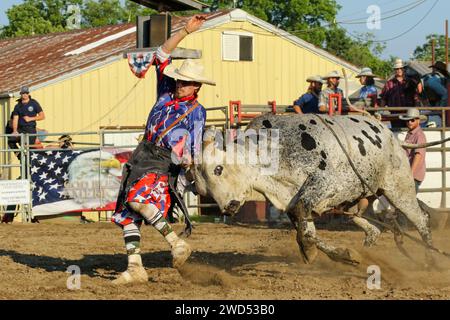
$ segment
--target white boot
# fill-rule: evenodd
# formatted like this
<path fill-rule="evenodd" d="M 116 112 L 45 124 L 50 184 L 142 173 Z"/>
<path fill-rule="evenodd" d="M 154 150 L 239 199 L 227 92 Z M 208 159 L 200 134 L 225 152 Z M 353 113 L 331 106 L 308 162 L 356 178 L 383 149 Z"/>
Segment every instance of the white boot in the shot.
<path fill-rule="evenodd" d="M 173 266 L 174 268 L 178 268 L 182 266 L 190 256 L 192 251 L 188 243 L 178 237 L 175 233 L 176 232 L 172 232 L 166 236 L 166 240 L 168 241 L 172 248 Z"/>
<path fill-rule="evenodd" d="M 142 264 L 142 260 L 140 254 L 133 254 L 128 256 L 128 267 L 126 271 L 121 274 L 118 278 L 111 282 L 116 285 L 121 285 L 131 283 L 144 283 L 148 282 L 148 276 Z"/>

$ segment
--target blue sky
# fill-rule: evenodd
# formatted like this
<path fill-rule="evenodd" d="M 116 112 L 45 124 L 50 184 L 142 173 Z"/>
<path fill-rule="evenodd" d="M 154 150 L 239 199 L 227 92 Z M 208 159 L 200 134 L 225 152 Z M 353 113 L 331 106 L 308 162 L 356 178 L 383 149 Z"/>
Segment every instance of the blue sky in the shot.
<path fill-rule="evenodd" d="M 405 32 L 425 16 L 426 12 L 432 7 L 436 0 L 336 0 L 342 7 L 337 18 L 337 22 L 351 20 L 359 24 L 342 24 L 350 33 L 358 33 L 373 32 L 378 40 L 383 40 L 392 38 Z M 382 57 L 386 58 L 391 55 L 400 57 L 404 59 L 408 59 L 416 47 L 424 42 L 427 34 L 434 33 L 444 34 L 444 25 L 445 19 L 450 19 L 450 1 L 446 0 L 438 0 L 437 4 L 425 19 L 415 28 L 398 39 L 387 41 L 385 51 Z M 381 11 L 381 19 L 388 18 L 381 21 L 381 28 L 378 30 L 369 30 L 364 22 L 370 16 L 366 11 L 370 5 L 377 5 Z M 23 0 L 0 0 L 0 24 L 6 24 L 7 22 L 5 11 L 14 4 L 19 4 Z M 389 17 L 398 13 L 398 16 L 389 19 Z M 409 11 L 401 12 L 413 8 Z M 417 7 L 411 8 L 416 4 Z"/>

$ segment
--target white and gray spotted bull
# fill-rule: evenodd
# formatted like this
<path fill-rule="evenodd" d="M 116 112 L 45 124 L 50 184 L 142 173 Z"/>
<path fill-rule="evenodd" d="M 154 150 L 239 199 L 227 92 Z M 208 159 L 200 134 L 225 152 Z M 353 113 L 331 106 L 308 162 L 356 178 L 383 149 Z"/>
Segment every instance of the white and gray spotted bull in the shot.
<path fill-rule="evenodd" d="M 418 231 L 425 244 L 432 245 L 429 217 L 420 207 L 416 198 L 415 186 L 409 163 L 401 144 L 387 127 L 375 119 L 358 115 L 329 117 L 309 114 L 300 116 L 266 115 L 255 118 L 249 125 L 246 132 L 250 129 L 278 129 L 279 143 L 269 148 L 276 148 L 279 153 L 279 169 L 269 175 L 261 175 L 261 164 L 229 163 L 225 161 L 228 151 L 221 150 L 212 144 L 205 142 L 203 152 L 203 162 L 195 166 L 193 170 L 198 192 L 204 195 L 209 194 L 214 198 L 222 211 L 235 214 L 246 201 L 255 200 L 255 194 L 261 194 L 278 209 L 287 213 L 297 230 L 297 240 L 302 256 L 306 263 L 312 263 L 317 254 L 317 248 L 334 260 L 352 264 L 360 263 L 358 254 L 350 249 L 334 247 L 326 243 L 317 236 L 311 213 L 321 214 L 337 207 L 349 208 L 357 204 L 361 198 L 375 197 L 371 190 L 378 195 L 384 195 L 394 207 L 405 215 Z M 366 245 L 374 245 L 381 231 L 358 214 L 352 220 L 366 232 Z M 363 184 L 355 172 L 337 139 L 340 140 L 356 170 L 367 185 Z M 252 143 L 250 139 L 246 139 L 246 144 Z"/>

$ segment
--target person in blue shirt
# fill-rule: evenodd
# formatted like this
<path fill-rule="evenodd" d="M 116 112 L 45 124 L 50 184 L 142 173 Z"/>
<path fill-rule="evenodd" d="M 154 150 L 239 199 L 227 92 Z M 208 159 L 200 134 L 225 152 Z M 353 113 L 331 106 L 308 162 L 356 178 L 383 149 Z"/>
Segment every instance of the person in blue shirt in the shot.
<path fill-rule="evenodd" d="M 309 85 L 307 92 L 294 102 L 293 108 L 296 113 L 299 114 L 315 113 L 319 113 L 319 108 L 318 106 L 320 93 L 322 89 L 323 81 L 321 76 L 317 75 L 306 78 Z"/>
<path fill-rule="evenodd" d="M 438 61 L 435 64 L 430 66 L 432 69 L 432 73 L 428 74 L 423 77 L 423 82 L 425 94 L 428 101 L 431 106 L 442 107 L 448 106 L 448 98 L 447 83 L 449 82 L 450 76 L 445 64 L 445 63 Z M 435 113 L 428 113 L 428 123 L 424 126 L 430 126 L 441 127 L 442 123 L 440 111 Z"/>
<path fill-rule="evenodd" d="M 433 72 L 423 77 L 424 85 L 425 89 L 427 93 L 427 97 L 430 102 L 432 106 L 439 106 L 443 107 L 448 105 L 448 99 L 447 84 L 450 78 L 450 75 L 446 67 L 445 63 L 438 61 L 433 65 L 431 67 Z"/>
<path fill-rule="evenodd" d="M 371 68 L 366 67 L 362 69 L 360 73 L 355 77 L 360 79 L 359 80 L 362 86 L 360 90 L 359 98 L 363 100 L 370 98 L 372 99 L 372 106 L 375 106 L 376 99 L 378 95 L 377 89 L 376 89 L 374 80 L 375 76 L 372 72 Z"/>
<path fill-rule="evenodd" d="M 43 110 L 38 101 L 32 98 L 31 97 L 29 88 L 26 86 L 22 86 L 20 92 L 21 98 L 17 100 L 17 103 L 11 115 L 11 134 L 18 135 L 21 133 L 37 134 L 36 123 L 38 121 L 45 120 L 45 115 Z M 17 145 L 16 144 L 20 143 L 19 138 L 9 143 L 10 148 L 16 149 Z M 34 145 L 36 140 L 36 136 L 29 136 L 29 144 L 31 148 Z"/>

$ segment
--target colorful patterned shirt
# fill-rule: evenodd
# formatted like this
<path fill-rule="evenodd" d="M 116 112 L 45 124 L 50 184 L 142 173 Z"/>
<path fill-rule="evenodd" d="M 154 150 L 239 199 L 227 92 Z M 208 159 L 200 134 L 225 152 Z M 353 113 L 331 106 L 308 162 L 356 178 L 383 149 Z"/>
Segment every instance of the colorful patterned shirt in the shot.
<path fill-rule="evenodd" d="M 202 105 L 198 104 L 196 95 L 186 99 L 178 99 L 174 98 L 175 88 L 175 80 L 163 74 L 165 67 L 171 63 L 170 56 L 163 51 L 160 46 L 155 54 L 156 56 L 154 63 L 156 67 L 157 79 L 157 100 L 148 117 L 145 134 L 146 139 L 151 141 L 162 147 L 175 152 L 180 157 L 183 155 L 189 155 L 193 158 L 200 150 L 206 119 L 206 111 Z M 174 121 L 185 113 L 196 104 L 198 105 L 190 114 L 177 124 L 160 140 L 158 138 Z"/>

